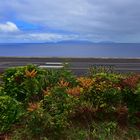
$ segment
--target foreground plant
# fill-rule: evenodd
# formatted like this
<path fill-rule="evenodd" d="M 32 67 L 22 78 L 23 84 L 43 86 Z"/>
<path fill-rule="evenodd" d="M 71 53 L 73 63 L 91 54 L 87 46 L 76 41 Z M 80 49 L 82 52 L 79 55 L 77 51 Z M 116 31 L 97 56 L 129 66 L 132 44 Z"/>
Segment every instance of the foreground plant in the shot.
<path fill-rule="evenodd" d="M 18 139 L 36 140 L 47 139 L 51 140 L 55 139 L 59 140 L 64 139 L 68 140 L 73 139 L 75 140 L 96 139 L 118 140 L 118 135 L 121 131 L 121 127 L 126 128 L 121 136 L 124 140 L 124 136 L 135 139 L 140 138 L 138 134 L 139 130 L 135 128 L 140 128 L 140 75 L 126 75 L 118 74 L 101 69 L 101 71 L 93 71 L 92 75 L 87 76 L 77 77 L 65 69 L 53 70 L 46 70 L 40 69 L 36 66 L 32 65 L 27 65 L 29 66 L 11 68 L 3 74 L 3 80 L 0 85 L 0 129 L 1 133 L 10 132 L 11 138 L 15 140 Z M 131 131 L 132 135 L 128 135 L 130 129 Z M 133 125 L 133 130 L 128 128 Z"/>
<path fill-rule="evenodd" d="M 28 66 L 12 68 L 10 68 L 3 74 L 4 88 L 5 94 L 12 97 L 21 102 L 28 103 L 28 101 L 37 100 L 41 98 L 42 98 L 42 89 L 43 83 L 40 82 L 42 82 L 45 75 L 45 71 L 38 69 L 36 66 L 32 65 L 28 65 Z"/>
<path fill-rule="evenodd" d="M 14 123 L 20 118 L 22 114 L 22 110 L 21 105 L 19 102 L 12 98 L 8 96 L 0 96 L 0 134 L 9 130 Z"/>

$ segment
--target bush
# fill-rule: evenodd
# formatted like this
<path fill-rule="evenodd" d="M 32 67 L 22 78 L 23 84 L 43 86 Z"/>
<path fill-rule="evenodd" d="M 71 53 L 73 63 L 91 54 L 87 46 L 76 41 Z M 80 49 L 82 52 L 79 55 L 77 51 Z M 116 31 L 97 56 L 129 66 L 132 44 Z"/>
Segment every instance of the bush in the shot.
<path fill-rule="evenodd" d="M 96 73 L 98 74 L 91 76 L 94 78 L 98 81 L 100 80 L 104 81 L 103 80 L 109 81 L 115 83 L 119 83 L 120 81 L 123 77 L 123 76 L 119 74 L 109 73 Z"/>
<path fill-rule="evenodd" d="M 45 72 L 42 70 L 33 65 L 28 65 L 28 66 L 12 68 L 7 69 L 3 75 L 4 86 L 4 90 L 6 94 L 7 95 L 12 97 L 21 102 L 27 102 L 31 100 L 36 100 L 36 96 L 38 98 L 42 98 L 41 92 L 42 88 L 42 79 L 44 78 L 43 75 Z"/>
<path fill-rule="evenodd" d="M 3 89 L 4 91 L 3 87 L 0 86 L 0 96 L 4 95 Z"/>
<path fill-rule="evenodd" d="M 77 100 L 77 99 L 72 96 L 71 96 L 65 92 L 65 89 L 59 87 L 55 87 L 51 92 L 51 94 L 47 96 L 46 95 L 43 101 L 43 107 L 46 113 L 47 111 L 51 117 L 53 122 L 50 122 L 51 127 L 52 127 L 57 130 L 65 128 L 68 124 L 68 121 L 67 120 L 70 114 L 72 113 L 73 109 L 76 105 L 78 101 Z"/>
<path fill-rule="evenodd" d="M 115 122 L 104 122 L 99 124 L 95 123 L 92 123 L 91 127 L 91 131 L 92 139 L 96 139 L 103 140 L 107 139 L 110 140 L 115 139 L 113 137 L 117 129 L 117 123 Z"/>
<path fill-rule="evenodd" d="M 53 70 L 52 69 L 46 70 L 40 69 L 32 64 L 27 66 L 7 69 L 3 76 L 3 80 L 0 86 L 0 119 L 1 117 L 0 124 L 1 128 L 0 129 L 1 133 L 5 132 L 6 130 L 10 130 L 10 128 L 19 118 L 22 112 L 21 111 L 20 102 L 24 108 L 24 120 L 19 123 L 21 127 L 17 133 L 14 131 L 16 139 L 32 139 L 71 139 L 75 138 L 80 139 L 93 138 L 102 139 L 109 138 L 111 134 L 113 136 L 116 129 L 116 123 L 112 122 L 108 123 L 105 122 L 113 121 L 118 122 L 118 125 L 123 124 L 126 126 L 130 120 L 134 122 L 138 127 L 140 120 L 140 76 L 132 75 L 122 75 L 113 73 L 110 69 L 103 69 L 101 68 L 91 71 L 91 75 L 88 77 L 78 77 L 74 76 L 71 72 L 65 69 Z M 99 121 L 99 128 L 96 124 L 91 125 L 95 121 Z M 105 123 L 100 123 L 103 119 Z M 72 135 L 67 138 L 67 134 Z M 81 125 L 84 128 L 80 129 Z M 73 131 L 78 131 L 74 134 Z M 69 134 L 73 132 L 73 135 Z M 100 135 L 101 132 L 104 135 Z M 102 128 L 105 127 L 104 131 Z M 72 131 L 70 130 L 72 126 Z M 88 130 L 86 129 L 91 128 Z"/>
<path fill-rule="evenodd" d="M 136 90 L 134 91 L 135 97 L 135 101 L 134 99 L 135 104 L 135 108 L 137 112 L 138 110 L 140 113 L 140 82 L 137 86 Z"/>
<path fill-rule="evenodd" d="M 10 129 L 10 128 L 14 122 L 18 120 L 21 114 L 21 108 L 20 103 L 8 96 L 0 96 L 0 133 L 4 132 Z"/>
<path fill-rule="evenodd" d="M 140 102 L 139 104 L 140 98 L 140 77 L 135 75 L 130 76 L 132 77 L 128 77 L 122 80 L 124 81 L 121 81 L 122 89 L 123 87 L 122 92 L 122 94 L 124 102 L 126 103 L 129 109 L 129 112 L 133 112 L 140 111 Z"/>
<path fill-rule="evenodd" d="M 53 87 L 48 95 L 46 94 L 44 98 L 41 102 L 37 103 L 30 103 L 28 109 L 27 107 L 28 112 L 27 116 L 26 125 L 25 129 L 28 130 L 28 131 L 32 137 L 39 137 L 44 136 L 51 139 L 55 139 L 53 138 L 59 139 L 60 136 L 62 138 L 64 130 L 69 127 L 70 123 L 69 117 L 78 101 L 74 97 L 69 95 L 70 94 L 65 93 L 65 90 L 66 89 L 55 86 L 57 87 Z"/>
<path fill-rule="evenodd" d="M 77 85 L 76 78 L 72 73 L 71 71 L 67 70 L 64 68 L 62 69 L 57 70 L 53 69 L 47 70 L 45 77 L 46 77 L 46 86 L 49 87 L 47 86 L 51 87 L 50 86 L 52 87 L 57 85 L 57 83 L 61 80 L 65 80 L 63 81 L 69 82 L 70 85 L 73 86 Z"/>
<path fill-rule="evenodd" d="M 96 81 L 94 85 L 92 86 L 91 90 L 85 93 L 84 94 L 84 99 L 90 102 L 91 102 L 92 105 L 100 108 L 113 107 L 120 103 L 122 99 L 121 94 L 121 90 L 117 87 L 115 87 L 113 83 L 107 80 L 98 80 L 100 81 Z"/>
<path fill-rule="evenodd" d="M 93 76 L 97 74 L 103 73 L 107 74 L 111 74 L 114 73 L 114 67 L 112 66 L 105 66 L 101 65 L 97 65 L 92 67 L 89 69 L 89 72 L 90 76 Z"/>

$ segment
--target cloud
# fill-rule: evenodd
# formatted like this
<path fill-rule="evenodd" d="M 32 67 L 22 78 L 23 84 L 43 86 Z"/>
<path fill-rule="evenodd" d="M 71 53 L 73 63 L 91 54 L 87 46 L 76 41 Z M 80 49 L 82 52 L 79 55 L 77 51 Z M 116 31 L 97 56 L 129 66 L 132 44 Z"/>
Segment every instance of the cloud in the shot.
<path fill-rule="evenodd" d="M 4 24 L 0 24 L 0 32 L 6 32 L 4 33 L 11 32 L 15 32 L 19 31 L 18 27 L 13 23 L 11 22 L 7 22 Z"/>
<path fill-rule="evenodd" d="M 79 39 L 79 36 L 77 35 L 72 34 L 68 35 L 61 34 L 49 33 L 32 33 L 28 34 L 28 37 L 33 40 L 40 41 L 49 41 L 47 42 L 51 41 L 55 41 L 58 42 L 56 41 L 67 40 L 72 40 Z"/>
<path fill-rule="evenodd" d="M 58 30 L 57 29 L 74 33 L 79 34 L 81 38 L 93 37 L 92 40 L 108 40 L 124 42 L 129 42 L 134 41 L 139 42 L 140 34 L 140 25 L 139 27 L 140 19 L 140 9 L 139 11 L 140 4 L 140 0 L 81 0 L 42 0 L 21 0 L 23 1 L 15 0 L 8 0 L 1 0 L 0 11 L 0 21 L 7 20 L 13 21 L 15 19 L 26 21 L 26 22 L 36 24 L 43 27 L 44 33 L 47 32 L 48 27 L 49 28 Z"/>

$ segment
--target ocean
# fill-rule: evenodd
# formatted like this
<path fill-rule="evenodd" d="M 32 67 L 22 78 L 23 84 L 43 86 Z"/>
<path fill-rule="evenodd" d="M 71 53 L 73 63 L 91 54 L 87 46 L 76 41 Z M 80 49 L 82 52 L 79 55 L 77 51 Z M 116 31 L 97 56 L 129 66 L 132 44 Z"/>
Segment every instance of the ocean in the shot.
<path fill-rule="evenodd" d="M 1 43 L 0 46 L 0 56 L 9 57 L 53 57 L 85 57 L 92 58 L 90 57 L 97 58 L 103 57 L 108 58 L 140 58 L 140 43 L 91 43 L 87 44 L 85 43 L 81 44 L 75 43 L 52 43 L 6 43 L 8 44 Z"/>

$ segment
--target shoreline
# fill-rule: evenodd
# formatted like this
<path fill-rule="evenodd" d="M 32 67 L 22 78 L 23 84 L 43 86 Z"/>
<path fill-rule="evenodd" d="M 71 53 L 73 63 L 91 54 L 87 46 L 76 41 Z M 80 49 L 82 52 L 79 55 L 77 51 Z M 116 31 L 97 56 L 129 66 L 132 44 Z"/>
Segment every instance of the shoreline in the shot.
<path fill-rule="evenodd" d="M 63 59 L 67 58 L 72 59 L 140 59 L 140 57 L 55 57 L 51 56 L 53 57 L 43 56 L 0 56 L 0 60 L 2 58 L 38 58 L 36 59 L 41 58 L 42 59 L 43 58 L 47 58 L 52 59 L 50 58 L 54 59 L 53 58 Z"/>
<path fill-rule="evenodd" d="M 69 63 L 69 69 L 76 73 L 78 75 L 86 73 L 90 67 L 97 66 L 113 66 L 117 72 L 133 72 L 140 73 L 140 58 L 82 58 L 62 57 L 0 57 L 0 73 L 5 72 L 3 71 L 10 67 L 23 66 L 30 64 L 34 64 L 38 66 L 41 65 L 45 65 L 46 62 L 58 62 L 65 63 L 65 62 Z"/>
<path fill-rule="evenodd" d="M 113 57 L 115 58 L 109 57 L 12 57 L 0 56 L 0 63 L 3 62 L 17 62 L 15 61 L 23 62 L 21 61 L 30 62 L 39 62 L 37 61 L 42 62 L 40 61 L 44 62 L 49 61 L 50 63 L 50 61 L 54 62 L 54 61 L 58 62 L 56 61 L 61 62 L 67 62 L 65 61 L 72 62 L 95 62 L 93 63 L 98 62 L 96 63 L 100 62 L 105 63 L 105 62 L 120 63 L 127 63 L 140 62 L 140 58 L 123 58 Z"/>
<path fill-rule="evenodd" d="M 46 62 L 68 62 L 72 63 L 75 62 L 79 63 L 77 62 L 83 63 L 81 62 L 85 63 L 87 62 L 88 63 L 129 63 L 127 64 L 132 63 L 140 63 L 140 58 L 102 58 L 104 57 L 100 58 L 95 58 L 97 57 L 91 58 L 86 58 L 76 57 L 78 58 L 74 57 L 0 57 L 0 66 L 2 65 L 1 63 L 5 64 L 6 66 L 6 63 L 18 63 L 16 64 L 24 63 L 26 64 L 31 63 L 44 64 Z"/>

